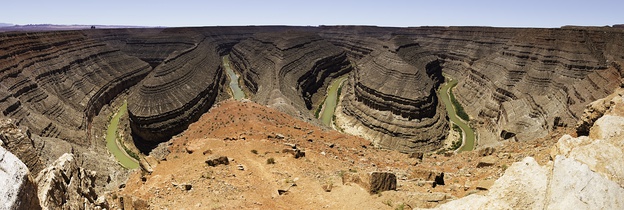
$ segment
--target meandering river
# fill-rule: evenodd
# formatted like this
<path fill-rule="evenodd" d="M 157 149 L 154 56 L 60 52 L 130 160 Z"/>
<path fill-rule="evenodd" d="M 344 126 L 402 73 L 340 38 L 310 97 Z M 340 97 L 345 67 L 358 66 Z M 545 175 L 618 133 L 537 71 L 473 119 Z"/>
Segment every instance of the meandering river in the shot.
<path fill-rule="evenodd" d="M 231 90 L 232 90 L 233 96 L 235 100 L 240 100 L 244 98 L 245 96 L 244 92 L 242 90 L 239 85 L 239 77 L 231 68 L 229 60 L 229 56 L 224 56 L 223 59 L 223 65 L 230 79 L 230 81 L 229 85 Z"/>
<path fill-rule="evenodd" d="M 123 102 L 125 103 L 120 107 L 119 111 L 115 114 L 111 120 L 107 130 L 106 139 L 106 146 L 108 149 L 114 156 L 121 165 L 125 168 L 134 169 L 139 167 L 139 163 L 133 158 L 126 154 L 121 145 L 121 143 L 116 140 L 117 134 L 118 126 L 121 115 L 125 114 L 127 111 L 127 102 Z"/>
<path fill-rule="evenodd" d="M 346 75 L 339 78 L 333 80 L 328 88 L 326 97 L 323 104 L 319 117 L 322 123 L 327 126 L 331 126 L 332 121 L 336 107 L 338 103 L 338 99 L 339 93 L 338 91 L 343 83 L 347 79 Z"/>
<path fill-rule="evenodd" d="M 475 143 L 475 132 L 466 122 L 459 118 L 457 114 L 457 110 L 454 106 L 450 99 L 451 89 L 456 85 L 458 81 L 454 80 L 449 77 L 445 77 L 448 81 L 440 87 L 439 95 L 445 106 L 450 120 L 453 123 L 459 126 L 462 131 L 463 137 L 463 143 L 459 151 L 470 151 L 474 149 Z"/>

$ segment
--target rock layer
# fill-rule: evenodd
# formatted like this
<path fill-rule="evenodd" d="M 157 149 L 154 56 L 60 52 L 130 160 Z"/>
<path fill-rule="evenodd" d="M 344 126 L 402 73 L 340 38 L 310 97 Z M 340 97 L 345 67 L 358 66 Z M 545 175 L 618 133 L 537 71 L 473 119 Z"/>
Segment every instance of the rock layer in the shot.
<path fill-rule="evenodd" d="M 351 71 L 351 66 L 344 51 L 321 38 L 314 33 L 303 31 L 284 31 L 277 33 L 266 33 L 258 34 L 235 45 L 231 53 L 231 59 L 234 69 L 241 72 L 246 88 L 254 95 L 252 99 L 261 103 L 276 107 L 290 114 L 309 117 L 309 112 L 303 112 L 299 110 L 310 110 L 316 107 L 321 101 L 330 80 Z"/>
<path fill-rule="evenodd" d="M 88 146 L 90 122 L 102 107 L 121 92 L 135 85 L 149 73 L 153 66 L 156 70 L 133 91 L 130 106 L 134 133 L 140 139 L 156 142 L 162 141 L 179 132 L 211 106 L 214 101 L 226 98 L 221 84 L 225 81 L 219 68 L 220 56 L 231 55 L 233 66 L 242 74 L 245 85 L 253 100 L 274 106 L 304 119 L 312 119 L 309 111 L 319 105 L 330 80 L 351 71 L 340 108 L 344 123 L 355 133 L 364 134 L 378 145 L 407 152 L 439 148 L 449 126 L 433 91 L 441 81 L 441 70 L 460 81 L 455 92 L 468 113 L 473 118 L 483 145 L 505 138 L 521 140 L 543 136 L 556 125 L 572 125 L 586 104 L 607 94 L 618 85 L 624 59 L 624 32 L 619 28 L 516 29 L 511 28 L 451 27 L 389 28 L 375 27 L 289 27 L 275 26 L 271 27 L 230 27 L 127 29 L 0 34 L 0 109 L 2 115 L 14 118 L 17 124 L 29 127 L 36 134 L 46 137 L 55 137 Z"/>
<path fill-rule="evenodd" d="M 381 38 L 362 37 L 345 34 L 328 34 L 324 35 L 345 47 L 357 64 L 355 70 L 346 86 L 337 118 L 337 124 L 347 132 L 362 135 L 371 140 L 380 147 L 398 150 L 403 152 L 424 151 L 430 151 L 442 147 L 441 143 L 448 133 L 448 123 L 444 107 L 438 101 L 436 90 L 442 79 L 441 60 L 431 52 L 424 49 L 408 37 L 397 36 L 387 40 Z M 351 47 L 364 42 L 365 46 Z"/>
<path fill-rule="evenodd" d="M 85 130 L 90 127 L 91 118 L 99 112 L 100 108 L 123 90 L 135 84 L 151 69 L 148 64 L 134 57 L 128 56 L 119 51 L 109 47 L 105 44 L 85 37 L 82 33 L 74 31 L 68 32 L 12 33 L 0 34 L 0 108 L 2 115 L 16 119 L 17 124 L 29 127 L 33 132 L 41 136 L 66 139 L 78 144 L 89 145 Z"/>
<path fill-rule="evenodd" d="M 128 109 L 131 121 L 132 131 L 143 140 L 150 142 L 159 142 L 168 140 L 171 136 L 180 132 L 203 113 L 209 109 L 215 101 L 219 89 L 219 85 L 225 81 L 223 72 L 220 65 L 220 59 L 215 44 L 208 39 L 204 39 L 193 47 L 171 56 L 161 64 L 154 69 L 131 95 L 128 104 Z"/>
<path fill-rule="evenodd" d="M 455 92 L 458 99 L 463 105 L 470 104 L 464 108 L 474 120 L 482 143 L 487 144 L 501 140 L 505 134 L 515 134 L 514 139 L 525 140 L 543 136 L 556 125 L 570 125 L 574 124 L 585 105 L 592 101 L 605 96 L 620 84 L 622 55 L 624 48 L 620 42 L 624 37 L 622 30 L 607 28 L 540 29 L 493 28 L 473 27 L 427 27 L 398 29 L 394 28 L 362 27 L 325 27 L 321 34 L 333 43 L 343 47 L 354 60 L 363 59 L 373 53 L 375 40 L 391 40 L 400 38 L 405 45 L 412 47 L 417 46 L 427 53 L 439 57 L 441 70 L 460 81 Z"/>

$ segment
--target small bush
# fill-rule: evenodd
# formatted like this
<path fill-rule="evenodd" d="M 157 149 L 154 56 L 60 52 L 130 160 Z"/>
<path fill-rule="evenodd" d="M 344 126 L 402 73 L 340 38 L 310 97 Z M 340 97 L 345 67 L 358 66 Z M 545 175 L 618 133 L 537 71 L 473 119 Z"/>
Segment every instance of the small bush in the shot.
<path fill-rule="evenodd" d="M 272 158 L 268 158 L 266 162 L 268 163 L 266 164 L 275 164 L 275 159 L 271 157 Z"/>

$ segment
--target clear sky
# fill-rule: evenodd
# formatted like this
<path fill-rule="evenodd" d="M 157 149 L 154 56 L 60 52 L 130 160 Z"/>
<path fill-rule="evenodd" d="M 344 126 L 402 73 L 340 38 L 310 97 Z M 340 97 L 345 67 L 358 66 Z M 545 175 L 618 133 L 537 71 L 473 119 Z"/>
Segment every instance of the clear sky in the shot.
<path fill-rule="evenodd" d="M 148 1 L 128 0 L 6 0 L 0 3 L 0 23 L 27 24 L 47 24 L 115 25 L 156 26 L 204 26 L 227 25 L 367 25 L 394 26 L 488 26 L 511 27 L 559 27 L 565 25 L 583 25 L 600 26 L 624 23 L 624 0 L 461 0 L 452 1 L 430 0 L 426 1 L 412 0 L 383 1 L 355 0 L 310 0 L 306 1 L 266 0 L 203 1 L 195 0 L 186 1 L 180 0 L 154 0 Z"/>

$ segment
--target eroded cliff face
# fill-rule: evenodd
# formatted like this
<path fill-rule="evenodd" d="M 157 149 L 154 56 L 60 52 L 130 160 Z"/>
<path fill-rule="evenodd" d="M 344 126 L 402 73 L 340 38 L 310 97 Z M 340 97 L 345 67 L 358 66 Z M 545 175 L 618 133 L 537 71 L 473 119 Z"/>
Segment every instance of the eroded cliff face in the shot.
<path fill-rule="evenodd" d="M 171 55 L 148 75 L 130 95 L 128 103 L 128 109 L 133 133 L 139 136 L 142 140 L 150 142 L 159 142 L 166 141 L 172 136 L 184 130 L 187 126 L 210 108 L 214 102 L 219 92 L 219 85 L 225 81 L 224 74 L 221 68 L 221 61 L 215 44 L 210 38 L 205 38 L 192 47 Z"/>
<path fill-rule="evenodd" d="M 275 107 L 306 120 L 312 120 L 311 110 L 319 106 L 330 80 L 349 72 L 338 114 L 343 116 L 343 128 L 354 133 L 363 133 L 380 146 L 405 151 L 436 149 L 448 130 L 445 114 L 435 96 L 435 88 L 442 82 L 441 71 L 459 80 L 455 93 L 473 119 L 483 145 L 513 136 L 519 141 L 545 135 L 553 127 L 573 124 L 586 104 L 605 95 L 618 85 L 624 53 L 624 35 L 620 29 L 596 28 L 540 29 L 489 28 L 481 27 L 431 27 L 409 28 L 355 27 L 276 27 L 223 27 L 95 30 L 62 32 L 8 33 L 1 34 L 0 77 L 0 108 L 2 115 L 15 118 L 18 124 L 29 127 L 36 135 L 65 139 L 77 144 L 90 145 L 88 130 L 93 116 L 114 97 L 143 80 L 140 84 L 131 90 L 129 102 L 133 131 L 141 142 L 161 142 L 182 131 L 217 101 L 227 98 L 224 89 L 225 78 L 220 67 L 221 56 L 230 55 L 234 69 L 242 74 L 245 87 L 255 101 Z"/>
<path fill-rule="evenodd" d="M 378 146 L 404 152 L 423 151 L 430 151 L 440 148 L 442 141 L 448 135 L 448 123 L 444 107 L 438 101 L 436 90 L 442 81 L 441 60 L 431 52 L 427 51 L 408 38 L 403 36 L 371 38 L 337 33 L 339 34 L 324 34 L 350 51 L 351 57 L 357 65 L 344 90 L 336 121 L 339 126 L 347 132 L 364 136 Z M 357 45 L 364 42 L 366 45 L 359 47 L 347 47 Z"/>
<path fill-rule="evenodd" d="M 586 104 L 607 95 L 616 87 L 620 85 L 621 69 L 618 63 L 622 61 L 621 55 L 624 48 L 618 42 L 624 36 L 620 30 L 602 29 L 507 29 L 485 28 L 451 28 L 442 30 L 432 29 L 415 40 L 425 48 L 437 52 L 444 60 L 443 71 L 460 80 L 455 95 L 475 121 L 481 139 L 485 140 L 484 144 L 514 135 L 517 140 L 527 140 L 544 136 L 556 126 L 573 125 Z M 406 33 L 422 33 L 423 29 L 406 30 Z"/>
<path fill-rule="evenodd" d="M 148 73 L 151 68 L 148 64 L 137 58 L 126 55 L 118 50 L 109 47 L 105 44 L 88 38 L 82 33 L 75 31 L 67 32 L 11 33 L 0 34 L 0 108 L 2 115 L 16 119 L 17 124 L 29 127 L 32 132 L 44 137 L 51 137 L 69 140 L 73 143 L 83 145 L 92 144 L 88 140 L 86 131 L 90 126 L 91 119 L 99 112 L 100 108 L 125 89 L 134 85 Z"/>
<path fill-rule="evenodd" d="M 314 33 L 305 31 L 284 31 L 280 32 L 257 34 L 253 37 L 245 40 L 234 46 L 230 55 L 235 70 L 241 71 L 246 89 L 253 94 L 252 100 L 271 106 L 276 107 L 290 114 L 304 118 L 311 118 L 310 110 L 315 109 L 321 103 L 330 80 L 349 72 L 352 68 L 345 52 L 341 49 L 333 45 Z"/>
<path fill-rule="evenodd" d="M 326 27 L 321 34 L 333 43 L 344 48 L 353 60 L 362 60 L 375 51 L 374 44 L 382 40 L 400 39 L 407 46 L 420 48 L 425 54 L 416 53 L 405 59 L 407 63 L 417 60 L 418 56 L 434 55 L 438 58 L 442 71 L 460 81 L 454 93 L 474 121 L 473 126 L 477 128 L 481 140 L 480 144 L 489 144 L 515 136 L 515 140 L 526 140 L 542 137 L 557 126 L 573 125 L 586 104 L 604 96 L 620 84 L 622 55 L 623 49 L 621 42 L 624 36 L 621 30 L 605 28 L 567 29 L 525 29 L 469 27 L 426 27 L 401 29 L 368 27 Z"/>

